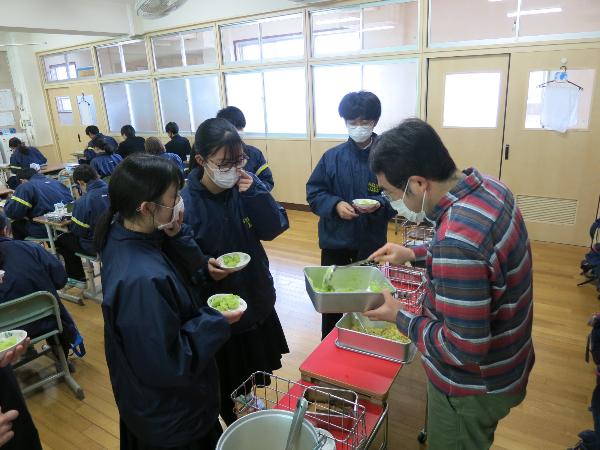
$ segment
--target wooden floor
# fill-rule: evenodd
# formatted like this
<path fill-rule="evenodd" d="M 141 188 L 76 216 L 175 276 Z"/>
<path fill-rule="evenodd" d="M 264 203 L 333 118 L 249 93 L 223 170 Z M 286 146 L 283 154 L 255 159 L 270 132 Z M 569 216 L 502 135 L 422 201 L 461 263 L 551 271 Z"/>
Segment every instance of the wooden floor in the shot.
<path fill-rule="evenodd" d="M 598 307 L 594 286 L 577 287 L 579 263 L 586 249 L 554 244 L 534 243 L 534 339 L 536 362 L 530 381 L 526 400 L 505 419 L 498 428 L 494 450 L 563 449 L 574 443 L 578 432 L 592 425 L 591 415 L 587 410 L 595 380 L 593 367 L 583 361 L 587 331 L 586 320 Z M 27 401 L 41 436 L 45 449 L 61 450 L 76 449 L 118 449 L 118 413 L 114 402 L 104 355 L 102 314 L 98 305 L 89 302 L 84 306 L 66 304 L 76 321 L 84 337 L 88 353 L 84 359 L 76 361 L 77 370 L 75 377 L 85 391 L 85 400 L 78 402 L 63 382 L 28 396 Z M 278 294 L 277 309 L 283 324 L 291 351 L 286 357 L 280 375 L 294 379 L 299 379 L 298 366 L 320 341 L 320 316 L 314 311 L 305 291 L 302 267 L 319 263 L 315 217 L 309 213 L 290 211 L 291 229 L 274 242 L 266 244 Z M 424 421 L 425 379 L 420 363 L 416 361 L 401 371 L 392 390 L 390 402 L 390 438 L 388 448 L 394 450 L 420 448 L 415 439 Z M 390 240 L 398 239 L 390 232 Z"/>

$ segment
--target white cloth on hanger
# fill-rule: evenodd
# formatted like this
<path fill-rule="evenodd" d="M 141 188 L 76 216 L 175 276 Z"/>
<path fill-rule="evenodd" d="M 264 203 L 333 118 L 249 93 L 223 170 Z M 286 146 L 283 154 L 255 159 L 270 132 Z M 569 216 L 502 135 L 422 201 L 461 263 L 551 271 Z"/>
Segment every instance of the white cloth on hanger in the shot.
<path fill-rule="evenodd" d="M 581 90 L 577 87 L 569 83 L 563 82 L 555 82 L 547 85 L 544 89 L 540 122 L 542 127 L 545 129 L 558 131 L 562 133 L 566 132 L 568 128 L 572 127 L 578 123 L 578 107 Z"/>

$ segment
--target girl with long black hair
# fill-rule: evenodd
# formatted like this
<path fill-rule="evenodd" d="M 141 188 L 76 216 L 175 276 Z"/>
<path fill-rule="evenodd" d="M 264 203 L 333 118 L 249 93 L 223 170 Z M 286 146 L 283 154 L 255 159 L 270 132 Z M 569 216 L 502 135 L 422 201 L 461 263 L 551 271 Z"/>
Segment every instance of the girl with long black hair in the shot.
<path fill-rule="evenodd" d="M 103 313 L 105 324 L 105 350 L 113 390 L 120 415 L 121 449 L 150 450 L 166 449 L 213 450 L 222 431 L 218 418 L 219 410 L 218 375 L 214 355 L 229 338 L 230 324 L 240 319 L 241 313 L 220 313 L 201 304 L 189 285 L 190 280 L 201 280 L 208 270 L 208 260 L 182 225 L 183 203 L 179 193 L 184 181 L 176 165 L 160 157 L 141 154 L 128 157 L 115 169 L 109 184 L 110 210 L 96 225 L 95 241 L 102 260 Z"/>

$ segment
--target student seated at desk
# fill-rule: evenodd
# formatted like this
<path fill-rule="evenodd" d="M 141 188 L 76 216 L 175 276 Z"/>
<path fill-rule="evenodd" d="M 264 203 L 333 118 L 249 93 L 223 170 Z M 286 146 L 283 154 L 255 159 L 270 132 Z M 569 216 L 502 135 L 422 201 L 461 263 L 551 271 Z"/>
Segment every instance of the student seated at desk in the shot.
<path fill-rule="evenodd" d="M 74 200 L 68 187 L 58 181 L 40 174 L 35 169 L 27 168 L 19 171 L 16 176 L 20 183 L 11 197 L 6 203 L 4 209 L 7 216 L 12 220 L 12 231 L 15 239 L 22 240 L 29 236 L 39 238 L 47 238 L 47 233 L 44 225 L 35 223 L 31 220 L 54 210 L 54 205 L 58 203 L 66 204 Z"/>
<path fill-rule="evenodd" d="M 136 135 L 135 129 L 130 125 L 126 125 L 121 128 L 121 134 L 124 140 L 120 143 L 116 152 L 124 159 L 128 156 L 135 153 L 145 153 L 144 144 L 145 139 Z"/>
<path fill-rule="evenodd" d="M 82 342 L 77 328 L 71 316 L 60 300 L 57 291 L 65 286 L 67 279 L 67 275 L 60 261 L 56 257 L 34 242 L 26 242 L 10 239 L 10 224 L 5 214 L 0 211 L 0 269 L 5 271 L 0 288 L 0 304 L 12 300 L 40 291 L 47 291 L 54 295 L 58 302 L 63 330 L 59 337 L 60 343 L 66 356 L 71 348 Z M 46 333 L 56 327 L 56 321 L 52 316 L 39 320 L 23 328 L 32 338 Z M 48 344 L 52 346 L 53 342 L 49 340 Z"/>
<path fill-rule="evenodd" d="M 153 155 L 159 156 L 163 158 L 174 162 L 177 166 L 183 173 L 184 169 L 184 164 L 181 158 L 177 154 L 171 153 L 166 152 L 165 146 L 163 144 L 157 137 L 150 137 L 145 140 L 144 145 L 147 153 Z"/>
<path fill-rule="evenodd" d="M 47 159 L 36 147 L 28 147 L 18 138 L 14 137 L 9 140 L 9 146 L 12 152 L 10 159 L 10 166 L 14 173 L 20 169 L 29 168 L 32 163 L 43 165 L 47 163 Z M 14 190 L 19 183 L 17 177 L 12 175 L 7 182 L 8 187 Z"/>
<path fill-rule="evenodd" d="M 182 161 L 186 161 L 187 157 L 191 154 L 191 147 L 190 143 L 188 139 L 179 135 L 179 128 L 176 122 L 170 122 L 165 125 L 165 130 L 168 135 L 170 140 L 165 146 L 167 152 L 175 154 L 179 156 Z"/>
<path fill-rule="evenodd" d="M 265 185 L 270 192 L 273 189 L 274 183 L 272 172 L 262 152 L 256 147 L 243 143 L 244 151 L 248 159 L 244 168 L 245 171 L 255 174 Z M 228 106 L 218 112 L 216 117 L 224 119 L 231 123 L 237 130 L 242 138 L 246 124 L 246 120 L 242 111 L 238 108 L 234 106 Z"/>
<path fill-rule="evenodd" d="M 103 139 L 95 139 L 92 145 L 97 156 L 91 161 L 91 165 L 97 172 L 101 178 L 103 178 L 110 176 L 116 167 L 123 159 L 120 154 L 114 154 L 111 146 Z"/>
<path fill-rule="evenodd" d="M 94 149 L 93 144 L 95 139 L 103 139 L 112 149 L 114 153 L 118 147 L 118 143 L 113 137 L 104 135 L 100 132 L 98 127 L 94 125 L 89 125 L 91 126 L 86 127 L 85 132 L 90 139 L 86 148 L 83 153 L 84 153 L 84 158 L 78 162 L 83 163 L 90 163 L 97 155 Z"/>
<path fill-rule="evenodd" d="M 95 226 L 100 216 L 108 210 L 110 205 L 108 194 L 108 185 L 100 179 L 99 175 L 95 169 L 89 165 L 83 164 L 74 169 L 73 176 L 73 181 L 78 184 L 83 194 L 74 204 L 69 232 L 60 235 L 56 241 L 57 252 L 63 257 L 68 277 L 81 282 L 85 282 L 85 275 L 81 260 L 75 253 L 81 253 L 89 255 L 96 255 L 96 250 L 93 240 Z"/>

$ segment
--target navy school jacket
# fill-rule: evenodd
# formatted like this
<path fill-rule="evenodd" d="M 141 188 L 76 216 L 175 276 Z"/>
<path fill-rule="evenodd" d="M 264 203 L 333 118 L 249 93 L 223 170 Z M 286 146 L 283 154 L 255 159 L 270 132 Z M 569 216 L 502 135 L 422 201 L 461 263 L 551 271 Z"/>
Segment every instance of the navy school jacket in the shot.
<path fill-rule="evenodd" d="M 273 280 L 269 270 L 269 261 L 260 240 L 271 241 L 290 227 L 286 212 L 273 198 L 264 184 L 252 173 L 254 182 L 249 190 L 243 193 L 238 192 L 237 186 L 215 195 L 208 191 L 199 181 L 203 170 L 197 167 L 189 173 L 187 186 L 181 192 L 185 205 L 184 222 L 192 228 L 194 238 L 204 253 L 216 258 L 226 253 L 237 251 L 251 255 L 251 263 L 243 270 L 231 274 L 223 280 L 212 283 L 208 289 L 207 296 L 217 293 L 232 293 L 240 296 L 247 302 L 248 308 L 239 322 L 232 325 L 232 333 L 237 334 L 248 330 L 266 319 L 273 310 L 276 296 Z"/>
<path fill-rule="evenodd" d="M 272 172 L 262 152 L 257 148 L 250 145 L 244 144 L 244 150 L 248 158 L 248 160 L 244 168 L 244 170 L 255 174 L 265 185 L 270 192 L 273 189 L 274 183 Z"/>
<path fill-rule="evenodd" d="M 182 160 L 177 154 L 165 152 L 165 153 L 160 154 L 161 157 L 165 159 L 173 161 L 183 173 L 184 169 L 184 164 Z"/>
<path fill-rule="evenodd" d="M 74 343 L 78 333 L 74 321 L 58 297 L 57 290 L 63 288 L 67 281 L 67 273 L 59 260 L 38 244 L 30 242 L 19 241 L 4 237 L 0 237 L 0 250 L 4 257 L 4 267 L 5 273 L 3 281 L 0 285 L 0 303 L 19 298 L 38 291 L 47 291 L 51 293 L 58 299 L 61 321 L 63 325 L 63 332 L 61 336 L 61 341 L 68 345 Z M 40 320 L 24 328 L 31 337 L 39 336 L 55 328 L 56 322 L 51 316 Z"/>
<path fill-rule="evenodd" d="M 47 158 L 35 147 L 28 147 L 30 151 L 26 154 L 24 154 L 18 150 L 13 151 L 10 158 L 10 167 L 16 170 L 24 168 L 29 168 L 31 163 L 42 165 L 47 163 Z"/>
<path fill-rule="evenodd" d="M 195 270 L 206 263 L 206 259 L 185 228 L 173 239 L 159 231 L 148 235 L 127 230 L 116 219 L 111 226 L 105 247 L 100 251 L 103 263 L 101 273 L 104 298 L 102 308 L 105 325 L 105 351 L 114 394 L 121 418 L 132 432 L 146 443 L 158 447 L 176 447 L 183 446 L 203 436 L 214 426 L 219 413 L 218 374 L 214 355 L 230 337 L 230 326 L 222 315 L 208 307 L 202 307 L 187 286 L 177 264 L 186 265 L 189 270 Z"/>
<path fill-rule="evenodd" d="M 4 209 L 7 216 L 12 220 L 31 219 L 45 214 L 54 210 L 54 204 L 59 203 L 67 204 L 73 200 L 71 193 L 68 187 L 56 180 L 52 179 L 40 174 L 36 174 L 27 182 L 21 183 L 17 188 L 12 196 L 7 202 Z M 46 237 L 47 235 L 44 225 L 34 223 L 30 221 L 27 225 L 27 229 L 30 236 L 37 237 Z"/>
<path fill-rule="evenodd" d="M 328 150 L 317 164 L 306 185 L 307 200 L 313 212 L 320 217 L 318 228 L 319 232 L 319 244 L 321 249 L 345 249 L 358 251 L 360 258 L 366 258 L 374 251 L 386 243 L 388 221 L 397 214 L 387 200 L 383 198 L 375 175 L 370 171 L 369 164 L 370 147 L 362 150 L 349 138 L 348 141 Z M 341 200 L 351 204 L 353 199 L 372 198 L 382 203 L 380 209 L 371 214 L 361 214 L 358 218 L 349 221 L 341 219 L 336 211 L 336 206 Z"/>
<path fill-rule="evenodd" d="M 98 155 L 94 150 L 93 144 L 94 140 L 90 140 L 87 147 L 83 150 L 85 162 L 89 163 Z M 107 136 L 100 133 L 95 136 L 95 140 L 99 138 L 103 140 L 111 147 L 113 152 L 117 151 L 118 145 L 116 140 L 111 136 Z"/>
<path fill-rule="evenodd" d="M 165 146 L 167 153 L 172 153 L 178 155 L 182 161 L 185 161 L 187 157 L 191 152 L 191 146 L 189 140 L 181 135 L 177 134 L 170 141 L 165 144 Z"/>
<path fill-rule="evenodd" d="M 90 163 L 93 168 L 97 171 L 101 178 L 105 177 L 110 176 L 116 167 L 123 159 L 120 154 L 98 154 Z"/>
<path fill-rule="evenodd" d="M 92 255 L 96 255 L 96 249 L 93 241 L 93 237 L 96 224 L 101 215 L 109 209 L 110 203 L 108 196 L 108 186 L 103 180 L 95 180 L 88 183 L 86 194 L 75 201 L 72 214 L 71 224 L 69 230 L 75 235 L 79 237 L 80 244 L 87 254 Z"/>

